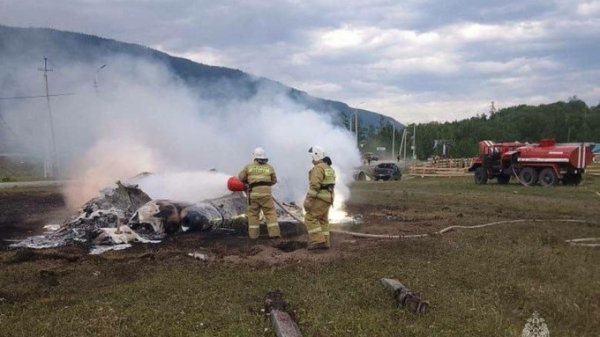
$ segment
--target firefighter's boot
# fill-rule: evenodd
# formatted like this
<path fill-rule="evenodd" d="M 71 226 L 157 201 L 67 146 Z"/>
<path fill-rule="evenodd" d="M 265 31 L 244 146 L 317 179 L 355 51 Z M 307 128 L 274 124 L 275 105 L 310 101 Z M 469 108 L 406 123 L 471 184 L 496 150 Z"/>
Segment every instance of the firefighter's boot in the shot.
<path fill-rule="evenodd" d="M 324 250 L 328 249 L 326 242 L 321 242 L 319 243 L 312 243 L 307 246 L 307 250 Z"/>

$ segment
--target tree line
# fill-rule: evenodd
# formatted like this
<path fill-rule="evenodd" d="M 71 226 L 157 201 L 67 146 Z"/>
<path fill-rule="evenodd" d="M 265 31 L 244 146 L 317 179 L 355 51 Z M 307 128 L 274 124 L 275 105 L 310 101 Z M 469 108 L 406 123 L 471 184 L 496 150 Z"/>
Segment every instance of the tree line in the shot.
<path fill-rule="evenodd" d="M 441 155 L 442 143 L 449 144 L 449 157 L 457 158 L 478 156 L 478 143 L 482 140 L 491 140 L 497 142 L 519 141 L 524 142 L 537 142 L 542 139 L 551 138 L 559 142 L 583 142 L 600 143 L 600 104 L 594 107 L 590 107 L 583 101 L 574 96 L 566 102 L 561 101 L 537 106 L 521 105 L 505 108 L 495 112 L 481 114 L 464 120 L 441 123 L 437 122 L 421 123 L 416 124 L 416 153 L 418 159 L 423 160 L 436 155 Z M 376 152 L 376 147 L 386 147 L 385 153 L 379 153 L 394 159 L 398 153 L 403 130 L 394 128 L 387 120 L 381 118 L 379 127 L 362 127 L 359 117 L 358 143 L 362 152 Z M 349 118 L 342 117 L 339 124 L 354 133 L 353 121 Z M 412 136 L 415 124 L 411 124 L 406 126 L 409 131 L 407 155 L 411 155 Z M 395 138 L 395 154 L 391 155 L 392 139 Z M 395 130 L 395 137 L 391 136 Z"/>
<path fill-rule="evenodd" d="M 536 106 L 522 105 L 502 109 L 495 113 L 482 114 L 463 120 L 443 123 L 433 122 L 416 125 L 417 140 L 417 158 L 426 159 L 438 154 L 440 148 L 434 148 L 437 139 L 445 141 L 450 145 L 450 156 L 455 158 L 478 156 L 478 142 L 482 140 L 491 140 L 497 142 L 507 141 L 537 142 L 541 139 L 550 138 L 554 139 L 558 142 L 585 142 L 600 143 L 600 105 L 593 107 L 588 107 L 586 103 L 574 96 L 567 102 L 558 102 Z M 406 126 L 412 131 L 415 124 Z"/>

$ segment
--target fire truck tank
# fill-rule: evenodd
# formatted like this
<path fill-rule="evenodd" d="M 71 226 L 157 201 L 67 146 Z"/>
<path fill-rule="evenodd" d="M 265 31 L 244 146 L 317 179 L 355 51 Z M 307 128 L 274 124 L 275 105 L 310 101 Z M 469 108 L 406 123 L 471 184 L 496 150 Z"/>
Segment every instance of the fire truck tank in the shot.
<path fill-rule="evenodd" d="M 485 184 L 488 179 L 497 179 L 498 183 L 507 184 L 513 174 L 523 185 L 531 186 L 538 183 L 544 186 L 552 186 L 561 181 L 565 184 L 572 185 L 579 184 L 586 167 L 593 161 L 593 155 L 591 147 L 583 143 L 557 143 L 552 139 L 543 139 L 539 143 L 531 144 L 525 144 L 518 142 L 506 142 L 496 143 L 488 140 L 479 142 L 480 155 L 474 162 L 468 170 L 475 173 L 474 178 L 476 184 Z"/>

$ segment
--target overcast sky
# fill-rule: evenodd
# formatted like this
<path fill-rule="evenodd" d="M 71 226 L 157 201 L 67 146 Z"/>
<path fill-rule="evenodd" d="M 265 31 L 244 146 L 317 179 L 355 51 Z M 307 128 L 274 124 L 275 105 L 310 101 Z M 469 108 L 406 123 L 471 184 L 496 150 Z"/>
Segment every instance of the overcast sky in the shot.
<path fill-rule="evenodd" d="M 273 79 L 320 97 L 343 101 L 351 105 L 384 113 L 404 123 L 462 119 L 488 110 L 490 101 L 494 100 L 498 108 L 524 103 L 530 104 L 549 103 L 576 95 L 592 106 L 600 103 L 600 0 L 375 0 L 369 1 L 343 0 L 168 0 L 0 0 L 0 25 L 46 27 L 86 33 L 144 45 L 206 64 L 230 67 Z"/>

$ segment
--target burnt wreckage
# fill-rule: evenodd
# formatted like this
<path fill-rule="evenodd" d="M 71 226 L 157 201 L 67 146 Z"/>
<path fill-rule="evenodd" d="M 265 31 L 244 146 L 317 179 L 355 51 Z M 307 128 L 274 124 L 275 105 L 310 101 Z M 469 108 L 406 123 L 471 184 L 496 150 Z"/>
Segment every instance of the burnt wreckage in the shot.
<path fill-rule="evenodd" d="M 194 231 L 223 231 L 243 235 L 247 233 L 247 221 L 245 213 L 247 204 L 246 194 L 242 192 L 234 192 L 218 198 L 205 200 L 197 203 L 176 202 L 168 200 L 153 200 L 136 185 L 117 182 L 114 187 L 102 190 L 99 196 L 90 200 L 83 205 L 78 214 L 65 221 L 57 231 L 31 237 L 11 245 L 13 247 L 48 248 L 74 244 L 84 245 L 99 253 L 115 246 L 119 249 L 128 247 L 131 242 L 153 243 L 158 242 L 166 236 L 181 232 Z M 300 235 L 304 230 L 298 221 L 289 216 L 285 211 L 278 209 L 278 216 L 281 228 L 285 235 Z M 301 209 L 293 205 L 285 204 L 288 212 L 301 214 Z"/>

